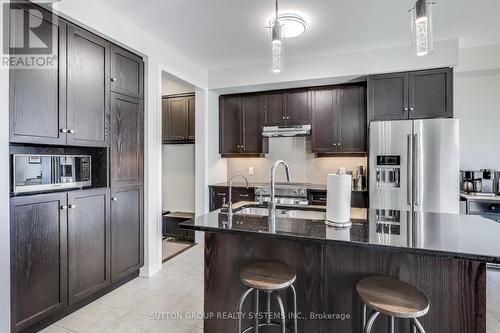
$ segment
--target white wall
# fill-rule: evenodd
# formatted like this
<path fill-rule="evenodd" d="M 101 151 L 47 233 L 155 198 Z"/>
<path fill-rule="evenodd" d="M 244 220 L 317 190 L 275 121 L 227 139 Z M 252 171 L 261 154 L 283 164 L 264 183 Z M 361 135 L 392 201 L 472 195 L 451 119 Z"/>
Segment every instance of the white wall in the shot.
<path fill-rule="evenodd" d="M 76 1 L 77 0 L 56 2 L 53 7 L 63 16 L 81 23 L 91 30 L 144 55 L 146 63 L 145 74 L 145 179 L 145 265 L 141 270 L 141 275 L 150 276 L 161 270 L 161 199 L 162 195 L 161 184 L 161 80 L 161 68 L 168 72 L 196 86 L 204 88 L 207 84 L 207 71 L 203 68 L 185 57 L 160 40 L 148 33 L 141 27 L 117 14 L 112 10 L 96 0 Z M 205 145 L 202 142 L 197 153 L 205 154 Z M 204 107 L 198 112 L 205 113 Z M 197 184 L 198 189 L 204 184 Z M 208 196 L 201 198 L 208 201 Z"/>
<path fill-rule="evenodd" d="M 162 146 L 162 209 L 172 211 L 195 212 L 195 144 L 170 144 Z"/>
<path fill-rule="evenodd" d="M 208 171 L 208 184 L 214 184 L 227 181 L 227 160 L 220 157 L 219 152 L 219 104 L 218 99 L 219 95 L 212 91 L 209 91 L 208 96 L 208 153 L 207 169 Z"/>
<path fill-rule="evenodd" d="M 7 157 L 9 153 L 9 90 L 8 86 L 9 82 L 9 70 L 0 65 L 0 157 L 0 188 L 0 282 L 0 332 L 10 332 L 10 259 L 9 204 L 9 161 Z M 3 20 L 0 25 L 0 44 L 3 48 L 4 26 Z M 3 18 L 3 2 L 0 7 L 0 18 Z"/>

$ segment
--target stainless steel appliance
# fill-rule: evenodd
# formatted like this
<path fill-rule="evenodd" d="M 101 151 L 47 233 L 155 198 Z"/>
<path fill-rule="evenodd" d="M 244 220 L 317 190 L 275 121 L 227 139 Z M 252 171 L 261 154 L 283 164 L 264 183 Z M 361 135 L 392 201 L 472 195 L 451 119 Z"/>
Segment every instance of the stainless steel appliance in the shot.
<path fill-rule="evenodd" d="M 307 184 L 290 182 L 284 183 L 275 183 L 275 196 L 276 204 L 281 205 L 308 205 L 309 203 L 307 196 Z M 271 193 L 270 186 L 264 187 L 257 187 L 254 191 L 256 199 L 257 200 L 262 203 L 265 202 L 269 202 L 271 197 Z"/>
<path fill-rule="evenodd" d="M 372 122 L 370 126 L 370 154 L 369 159 L 370 177 L 370 208 L 381 209 L 410 210 L 428 212 L 451 213 L 459 213 L 459 123 L 457 119 L 430 119 L 428 120 L 413 120 Z"/>
<path fill-rule="evenodd" d="M 265 137 L 286 137 L 301 136 L 305 136 L 310 135 L 311 131 L 311 125 L 291 125 L 289 126 L 267 126 L 263 127 L 262 135 Z"/>
<path fill-rule="evenodd" d="M 13 154 L 13 193 L 16 194 L 34 192 L 39 192 L 62 189 L 81 188 L 91 186 L 91 156 L 85 155 L 37 155 Z"/>

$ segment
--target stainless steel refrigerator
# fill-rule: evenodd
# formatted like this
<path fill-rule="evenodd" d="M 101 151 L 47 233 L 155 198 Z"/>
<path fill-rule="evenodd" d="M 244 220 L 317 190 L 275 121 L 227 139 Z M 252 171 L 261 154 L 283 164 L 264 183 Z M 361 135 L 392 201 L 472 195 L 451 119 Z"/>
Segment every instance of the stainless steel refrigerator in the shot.
<path fill-rule="evenodd" d="M 377 121 L 371 123 L 370 128 L 369 180 L 370 202 L 370 208 L 377 209 L 406 210 L 429 212 L 459 214 L 459 119 L 430 119 L 425 120 Z"/>

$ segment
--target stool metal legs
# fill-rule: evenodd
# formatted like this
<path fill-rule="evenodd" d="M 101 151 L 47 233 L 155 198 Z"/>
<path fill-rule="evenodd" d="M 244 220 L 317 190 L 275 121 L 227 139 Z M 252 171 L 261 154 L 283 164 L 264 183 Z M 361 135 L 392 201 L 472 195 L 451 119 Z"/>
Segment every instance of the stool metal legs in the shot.
<path fill-rule="evenodd" d="M 266 307 L 267 317 L 265 323 L 259 323 L 259 290 L 250 287 L 240 298 L 237 309 L 238 318 L 237 323 L 237 333 L 248 332 L 252 329 L 254 333 L 258 333 L 260 327 L 272 325 L 273 326 L 281 326 L 281 333 L 286 333 L 286 315 L 282 297 L 277 293 L 275 295 L 279 308 L 281 317 L 280 324 L 271 322 L 271 293 L 274 291 L 265 291 L 266 295 Z M 249 327 L 242 331 L 242 309 L 245 301 L 251 292 L 255 292 L 255 321 L 254 326 Z M 297 333 L 297 297 L 295 288 L 291 284 L 290 288 L 292 292 L 293 300 L 294 321 L 293 325 L 294 329 L 294 333 Z"/>
<path fill-rule="evenodd" d="M 372 311 L 367 320 L 367 305 L 362 302 L 362 329 L 363 333 L 370 333 L 372 329 L 373 325 L 380 313 L 376 311 Z M 410 325 L 411 333 L 426 333 L 423 327 L 417 318 L 410 318 Z M 395 318 L 389 315 L 388 320 L 388 333 L 394 333 L 395 327 Z"/>

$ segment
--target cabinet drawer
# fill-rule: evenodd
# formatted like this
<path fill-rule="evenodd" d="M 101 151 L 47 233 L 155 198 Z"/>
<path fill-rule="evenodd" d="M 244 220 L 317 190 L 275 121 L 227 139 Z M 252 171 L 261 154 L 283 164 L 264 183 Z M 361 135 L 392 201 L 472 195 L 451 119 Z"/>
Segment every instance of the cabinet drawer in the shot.
<path fill-rule="evenodd" d="M 469 204 L 469 211 L 471 214 L 480 213 L 496 214 L 500 214 L 500 202 L 486 201 L 471 201 Z"/>

